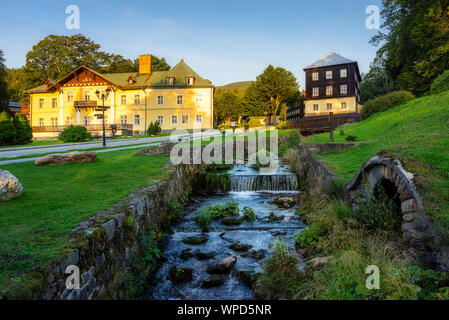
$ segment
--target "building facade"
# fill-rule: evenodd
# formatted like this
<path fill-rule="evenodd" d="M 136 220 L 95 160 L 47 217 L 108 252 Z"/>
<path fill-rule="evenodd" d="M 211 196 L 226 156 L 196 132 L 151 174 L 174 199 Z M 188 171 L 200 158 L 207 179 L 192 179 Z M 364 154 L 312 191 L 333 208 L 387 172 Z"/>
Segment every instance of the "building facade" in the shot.
<path fill-rule="evenodd" d="M 335 114 L 352 113 L 356 113 L 360 112 L 360 89 L 361 76 L 357 62 L 345 58 L 334 52 L 330 52 L 325 56 L 308 67 L 304 68 L 306 75 L 306 89 L 305 112 L 305 117 L 329 114 L 330 111 Z"/>
<path fill-rule="evenodd" d="M 213 128 L 213 97 L 214 87 L 210 81 L 201 77 L 195 72 L 182 60 L 169 71 L 151 71 L 151 55 L 140 55 L 139 60 L 139 72 L 127 73 L 101 74 L 87 67 L 81 66 L 63 78 L 57 81 L 49 81 L 44 85 L 28 91 L 30 99 L 29 104 L 30 121 L 35 137 L 56 136 L 66 127 L 72 125 L 81 125 L 86 126 L 90 132 L 101 132 L 103 120 L 98 115 L 102 113 L 97 110 L 103 105 L 103 101 L 97 97 L 97 93 L 106 93 L 108 88 L 109 94 L 104 103 L 108 108 L 105 113 L 104 119 L 108 130 L 113 123 L 119 131 L 136 134 L 144 134 L 151 122 L 159 121 L 162 130 L 186 129 L 190 130 L 196 128 L 206 129 Z"/>

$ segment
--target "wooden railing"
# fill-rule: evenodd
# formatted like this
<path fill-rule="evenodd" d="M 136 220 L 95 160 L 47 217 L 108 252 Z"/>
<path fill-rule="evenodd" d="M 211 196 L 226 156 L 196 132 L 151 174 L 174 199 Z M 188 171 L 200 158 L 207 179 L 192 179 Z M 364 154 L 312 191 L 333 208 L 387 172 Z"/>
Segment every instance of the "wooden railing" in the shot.
<path fill-rule="evenodd" d="M 57 126 L 32 126 L 33 132 L 61 132 L 66 128 L 70 127 L 70 125 L 59 125 Z M 94 124 L 92 125 L 82 125 L 88 129 L 86 130 L 91 132 L 96 131 L 102 131 L 103 129 L 103 125 L 101 124 Z M 123 130 L 132 131 L 133 129 L 133 125 L 131 124 L 115 124 L 117 128 L 117 130 Z M 106 124 L 105 126 L 107 131 L 111 131 L 111 124 Z"/>
<path fill-rule="evenodd" d="M 291 122 L 288 123 L 290 129 L 299 129 L 302 131 L 311 131 L 309 132 L 318 131 L 330 131 L 330 115 L 323 115 L 321 116 L 312 116 L 306 117 L 297 121 Z M 341 125 L 360 121 L 360 115 L 357 113 L 347 113 L 343 114 L 334 114 L 333 117 L 334 124 L 333 127 L 336 128 Z"/>

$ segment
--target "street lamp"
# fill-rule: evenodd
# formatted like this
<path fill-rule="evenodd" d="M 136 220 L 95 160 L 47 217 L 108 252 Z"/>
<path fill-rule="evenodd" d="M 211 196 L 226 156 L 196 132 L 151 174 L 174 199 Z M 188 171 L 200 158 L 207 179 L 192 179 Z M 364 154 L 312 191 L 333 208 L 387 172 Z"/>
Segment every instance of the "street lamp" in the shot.
<path fill-rule="evenodd" d="M 101 92 L 98 90 L 95 92 L 98 98 L 102 100 L 103 104 L 102 111 L 103 129 L 103 147 L 106 147 L 105 122 L 104 115 L 105 117 L 105 99 L 107 99 L 111 91 L 110 87 L 109 89 L 108 87 L 105 91 Z"/>

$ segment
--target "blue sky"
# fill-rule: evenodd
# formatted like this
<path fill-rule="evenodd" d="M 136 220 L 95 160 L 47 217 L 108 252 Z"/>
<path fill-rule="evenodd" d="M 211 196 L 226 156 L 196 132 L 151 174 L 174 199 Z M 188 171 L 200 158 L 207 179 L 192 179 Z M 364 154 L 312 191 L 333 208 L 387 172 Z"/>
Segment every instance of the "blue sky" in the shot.
<path fill-rule="evenodd" d="M 294 73 L 300 84 L 304 89 L 304 73 L 302 69 L 332 50 L 350 59 L 358 61 L 362 72 L 368 71 L 370 63 L 375 56 L 376 48 L 369 44 L 369 39 L 376 31 L 365 28 L 365 8 L 370 5 L 380 5 L 381 0 L 279 0 L 275 1 L 253 0 L 223 0 L 117 1 L 112 0 L 80 1 L 73 0 L 45 1 L 7 1 L 0 2 L 0 47 L 4 50 L 7 67 L 19 67 L 24 65 L 27 52 L 41 39 L 50 34 L 67 35 L 82 33 L 101 45 L 103 50 L 133 59 L 143 53 L 151 53 L 165 58 L 172 67 L 182 58 L 202 76 L 211 80 L 216 86 L 236 81 L 253 80 L 269 64 L 286 68 Z M 65 10 L 68 5 L 76 5 L 80 8 L 81 22 L 80 30 L 68 30 L 65 26 L 66 15 Z"/>

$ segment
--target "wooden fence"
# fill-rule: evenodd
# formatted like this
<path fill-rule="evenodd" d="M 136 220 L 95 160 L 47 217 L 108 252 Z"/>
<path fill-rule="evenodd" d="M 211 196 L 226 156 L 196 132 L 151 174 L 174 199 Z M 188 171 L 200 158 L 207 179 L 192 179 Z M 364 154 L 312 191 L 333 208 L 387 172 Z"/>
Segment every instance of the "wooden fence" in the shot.
<path fill-rule="evenodd" d="M 296 121 L 288 123 L 290 129 L 300 129 L 302 134 L 311 134 L 313 133 L 330 131 L 331 115 L 309 116 Z M 357 113 L 348 113 L 344 114 L 333 114 L 333 124 L 332 126 L 334 129 L 343 124 L 356 122 L 360 121 L 360 115 Z"/>

